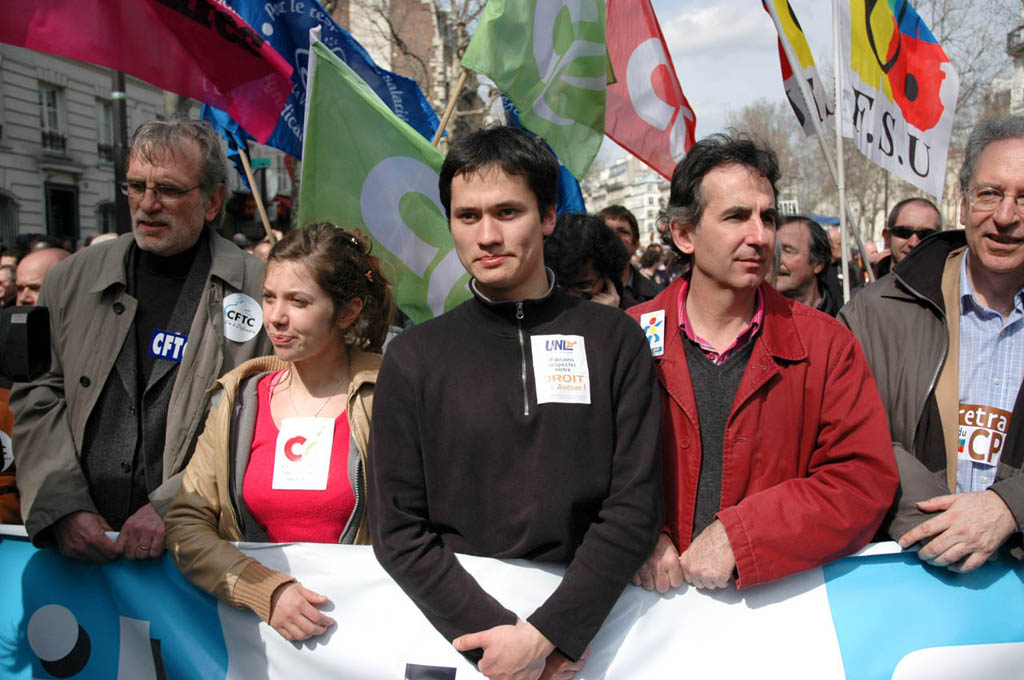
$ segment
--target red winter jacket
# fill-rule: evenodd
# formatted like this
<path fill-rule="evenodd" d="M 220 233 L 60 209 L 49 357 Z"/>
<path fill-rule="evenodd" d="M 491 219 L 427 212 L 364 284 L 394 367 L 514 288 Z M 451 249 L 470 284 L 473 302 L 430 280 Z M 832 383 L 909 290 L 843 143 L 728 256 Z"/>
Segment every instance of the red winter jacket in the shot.
<path fill-rule="evenodd" d="M 885 414 L 874 379 L 854 335 L 829 316 L 786 298 L 764 283 L 765 320 L 752 351 L 729 416 L 724 437 L 721 506 L 716 518 L 722 521 L 737 561 L 737 588 L 767 582 L 841 558 L 863 547 L 873 536 L 893 500 L 899 480 Z M 637 321 L 644 312 L 665 310 L 664 355 L 655 359 L 662 392 L 662 441 L 666 510 L 666 532 L 681 551 L 690 545 L 700 467 L 701 441 L 695 400 L 678 320 L 677 303 L 681 281 L 677 281 L 654 299 L 627 311 Z"/>

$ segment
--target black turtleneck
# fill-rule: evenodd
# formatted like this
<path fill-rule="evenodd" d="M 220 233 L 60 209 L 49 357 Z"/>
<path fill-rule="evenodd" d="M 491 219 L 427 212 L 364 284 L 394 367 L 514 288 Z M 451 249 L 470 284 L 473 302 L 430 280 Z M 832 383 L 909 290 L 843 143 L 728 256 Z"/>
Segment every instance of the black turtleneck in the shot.
<path fill-rule="evenodd" d="M 204 229 L 197 242 L 187 250 L 171 256 L 161 256 L 136 248 L 133 295 L 138 301 L 135 323 L 135 336 L 138 364 L 138 383 L 141 392 L 147 383 L 156 358 L 149 354 L 149 344 L 156 329 L 166 330 L 170 319 L 180 296 L 190 269 L 200 248 L 207 247 L 208 238 Z"/>

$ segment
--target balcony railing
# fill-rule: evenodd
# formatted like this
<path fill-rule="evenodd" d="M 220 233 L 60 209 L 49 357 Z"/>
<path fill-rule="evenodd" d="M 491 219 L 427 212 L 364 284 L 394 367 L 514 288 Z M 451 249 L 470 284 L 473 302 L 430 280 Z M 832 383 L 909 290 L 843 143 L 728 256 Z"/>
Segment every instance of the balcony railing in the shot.
<path fill-rule="evenodd" d="M 66 136 L 57 132 L 47 131 L 43 131 L 41 134 L 42 145 L 43 149 L 60 152 L 62 153 L 66 151 L 66 147 L 67 141 Z"/>

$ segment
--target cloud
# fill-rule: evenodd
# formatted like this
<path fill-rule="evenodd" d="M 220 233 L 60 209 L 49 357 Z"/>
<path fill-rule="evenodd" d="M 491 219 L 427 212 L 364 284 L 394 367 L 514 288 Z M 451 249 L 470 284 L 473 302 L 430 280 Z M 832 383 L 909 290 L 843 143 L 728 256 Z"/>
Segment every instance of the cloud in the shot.
<path fill-rule="evenodd" d="M 769 17 L 759 4 L 747 2 L 741 6 L 734 4 L 723 4 L 711 7 L 699 7 L 686 9 L 662 25 L 666 40 L 673 50 L 682 54 L 721 51 L 734 52 L 749 49 L 761 50 L 766 47 L 770 48 L 775 42 L 775 33 Z"/>

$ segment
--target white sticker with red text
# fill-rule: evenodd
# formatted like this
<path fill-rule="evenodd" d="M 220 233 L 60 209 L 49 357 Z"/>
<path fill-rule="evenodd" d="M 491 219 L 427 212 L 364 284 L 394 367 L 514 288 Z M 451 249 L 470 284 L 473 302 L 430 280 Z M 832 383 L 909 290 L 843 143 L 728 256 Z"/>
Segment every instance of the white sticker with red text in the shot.
<path fill-rule="evenodd" d="M 285 418 L 281 423 L 276 445 L 272 483 L 272 490 L 325 490 L 327 486 L 333 443 L 335 420 L 330 418 Z"/>
<path fill-rule="evenodd" d="M 576 335 L 539 335 L 531 337 L 531 344 L 537 399 L 537 404 L 550 403 L 569 403 L 590 404 L 590 379 L 585 348 L 584 337 Z"/>

